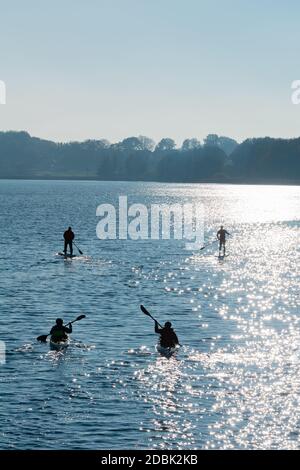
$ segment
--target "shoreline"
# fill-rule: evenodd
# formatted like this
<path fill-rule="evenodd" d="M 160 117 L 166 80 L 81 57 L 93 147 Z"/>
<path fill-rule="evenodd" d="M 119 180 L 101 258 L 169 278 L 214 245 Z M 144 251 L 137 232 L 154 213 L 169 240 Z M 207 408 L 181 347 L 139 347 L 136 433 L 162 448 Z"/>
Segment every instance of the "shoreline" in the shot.
<path fill-rule="evenodd" d="M 222 180 L 220 179 L 209 179 L 194 181 L 184 181 L 180 180 L 176 181 L 154 180 L 114 179 L 101 179 L 94 177 L 68 177 L 64 176 L 60 177 L 52 177 L 29 176 L 28 178 L 13 176 L 15 177 L 0 177 L 0 181 L 75 181 L 84 181 L 88 182 L 90 181 L 105 182 L 122 183 L 127 182 L 165 184 L 209 184 L 232 185 L 243 185 L 260 186 L 264 185 L 269 186 L 300 186 L 300 180 L 263 180 L 231 179 Z"/>

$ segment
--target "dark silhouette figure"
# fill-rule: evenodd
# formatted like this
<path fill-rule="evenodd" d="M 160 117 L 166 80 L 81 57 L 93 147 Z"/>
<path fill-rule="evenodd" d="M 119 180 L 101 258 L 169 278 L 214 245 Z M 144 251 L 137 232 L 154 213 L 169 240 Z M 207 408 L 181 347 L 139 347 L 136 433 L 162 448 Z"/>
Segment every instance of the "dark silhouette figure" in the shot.
<path fill-rule="evenodd" d="M 67 249 L 69 245 L 69 247 L 71 257 L 73 254 L 73 240 L 75 237 L 71 227 L 69 227 L 64 233 L 64 254 L 67 255 Z"/>
<path fill-rule="evenodd" d="M 225 249 L 226 241 L 226 235 L 230 235 L 223 227 L 222 225 L 217 233 L 217 238 L 219 241 L 219 257 L 223 246 L 223 255 L 225 256 L 226 247 Z"/>
<path fill-rule="evenodd" d="M 179 344 L 179 341 L 177 336 L 175 332 L 172 327 L 171 322 L 166 322 L 163 328 L 160 328 L 157 321 L 155 321 L 155 332 L 159 334 L 160 335 L 160 339 L 159 341 L 161 346 L 167 348 L 174 347 Z"/>
<path fill-rule="evenodd" d="M 57 319 L 56 320 L 56 325 L 53 326 L 50 332 L 51 336 L 51 340 L 55 342 L 58 342 L 67 340 L 68 336 L 66 335 L 72 333 L 72 327 L 71 322 L 69 325 L 65 326 L 63 324 L 63 320 L 59 318 Z"/>

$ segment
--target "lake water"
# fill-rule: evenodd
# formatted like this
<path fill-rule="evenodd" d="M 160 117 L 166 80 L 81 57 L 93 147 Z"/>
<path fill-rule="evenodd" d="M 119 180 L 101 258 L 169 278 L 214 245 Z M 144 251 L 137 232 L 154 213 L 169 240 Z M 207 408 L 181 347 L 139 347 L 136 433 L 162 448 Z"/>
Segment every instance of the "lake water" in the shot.
<path fill-rule="evenodd" d="M 234 186 L 228 185 L 37 181 L 0 181 L 0 308 L 0 339 L 6 343 L 6 364 L 0 365 L 0 449 L 166 449 L 243 448 L 254 449 L 277 448 L 295 449 L 300 447 L 300 333 L 299 268 L 300 188 L 285 186 Z M 196 202 L 205 206 L 205 239 L 211 241 L 222 222 L 231 234 L 227 247 L 229 256 L 219 261 L 216 244 L 202 251 L 186 251 L 183 240 L 102 241 L 96 238 L 96 207 L 103 202 L 116 203 L 120 194 L 127 195 L 130 203 L 155 203 Z M 139 310 L 143 303 L 160 322 L 171 320 L 183 346 L 177 356 L 169 360 L 159 356 L 155 349 L 156 337 L 152 320 Z M 86 319 L 74 324 L 72 343 L 65 353 L 50 352 L 48 344 L 37 343 L 36 336 L 48 333 L 58 316 L 69 322 L 84 312 Z M 75 229 L 78 246 L 87 255 L 67 262 L 55 255 L 62 247 L 62 233 L 69 224 Z"/>

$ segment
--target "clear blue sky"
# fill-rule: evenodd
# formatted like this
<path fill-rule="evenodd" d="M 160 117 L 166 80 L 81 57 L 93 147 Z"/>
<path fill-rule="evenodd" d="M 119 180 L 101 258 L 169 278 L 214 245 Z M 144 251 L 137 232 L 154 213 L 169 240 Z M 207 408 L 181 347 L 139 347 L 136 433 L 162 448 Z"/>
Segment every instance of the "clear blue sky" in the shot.
<path fill-rule="evenodd" d="M 34 0 L 0 0 L 0 79 L 7 83 L 7 105 L 0 105 L 0 130 L 27 130 L 33 135 L 60 141 L 94 138 L 107 138 L 113 142 L 128 136 L 143 134 L 158 140 L 165 136 L 172 137 L 180 144 L 184 137 L 197 137 L 201 140 L 208 132 L 231 136 L 240 141 L 247 137 L 264 135 L 290 137 L 300 135 L 300 105 L 291 105 L 291 81 L 300 78 L 300 2 L 292 0 L 208 0 L 54 0 L 50 2 Z"/>

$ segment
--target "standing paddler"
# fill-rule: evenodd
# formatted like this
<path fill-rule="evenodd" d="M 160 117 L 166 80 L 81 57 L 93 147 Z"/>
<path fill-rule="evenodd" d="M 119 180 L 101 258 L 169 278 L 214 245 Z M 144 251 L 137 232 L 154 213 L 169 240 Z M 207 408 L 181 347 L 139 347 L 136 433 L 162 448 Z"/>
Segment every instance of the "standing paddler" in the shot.
<path fill-rule="evenodd" d="M 73 241 L 75 237 L 75 235 L 70 226 L 68 229 L 68 230 L 65 231 L 63 236 L 64 238 L 64 254 L 67 255 L 67 249 L 69 245 L 70 252 L 70 256 L 74 255 L 73 254 Z"/>
<path fill-rule="evenodd" d="M 225 256 L 226 235 L 230 235 L 223 227 L 222 225 L 217 233 L 217 238 L 219 241 L 219 256 L 221 256 L 221 251 L 223 246 L 223 256 Z"/>

